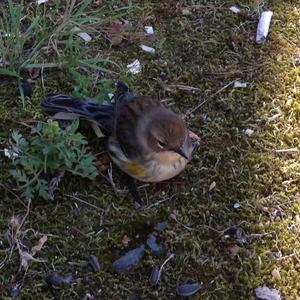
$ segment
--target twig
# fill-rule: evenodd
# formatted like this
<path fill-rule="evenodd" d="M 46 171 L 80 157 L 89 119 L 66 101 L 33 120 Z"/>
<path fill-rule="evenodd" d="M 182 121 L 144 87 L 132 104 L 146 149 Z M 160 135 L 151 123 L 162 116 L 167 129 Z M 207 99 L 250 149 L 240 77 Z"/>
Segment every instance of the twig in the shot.
<path fill-rule="evenodd" d="M 20 224 L 17 228 L 16 233 L 20 232 L 19 231 L 22 227 L 25 221 L 29 214 L 30 210 L 31 201 L 29 198 L 27 208 L 25 215 L 22 220 Z"/>
<path fill-rule="evenodd" d="M 176 196 L 174 195 L 170 196 L 172 197 L 168 197 L 158 201 L 144 208 L 143 211 L 146 211 L 161 204 L 162 203 L 166 202 L 166 201 L 170 200 Z"/>
<path fill-rule="evenodd" d="M 21 222 L 20 223 L 16 228 L 15 232 L 12 232 L 11 239 L 8 238 L 8 240 L 10 244 L 9 252 L 5 257 L 0 263 L 0 268 L 1 270 L 4 266 L 7 260 L 10 260 L 11 257 L 16 245 L 19 247 L 19 244 L 18 239 L 20 230 L 24 224 L 25 221 L 28 216 L 30 211 L 30 206 L 31 202 L 29 199 L 27 206 L 26 212 Z"/>
<path fill-rule="evenodd" d="M 122 190 L 116 187 L 116 185 L 113 180 L 112 171 L 112 164 L 110 164 L 110 167 L 108 171 L 108 178 L 105 177 L 111 185 L 113 188 L 116 194 L 117 193 L 122 193 L 120 194 L 128 193 L 128 190 Z"/>
<path fill-rule="evenodd" d="M 26 208 L 26 206 L 20 197 L 15 193 L 7 187 L 2 183 L 0 183 L 0 187 L 1 186 L 7 191 L 17 198 L 21 204 L 22 206 Z"/>
<path fill-rule="evenodd" d="M 275 260 L 279 260 L 277 261 L 282 260 L 283 260 L 291 258 L 294 258 L 292 257 L 297 258 L 295 259 L 299 262 L 300 261 L 298 257 L 295 252 L 294 252 L 290 254 L 285 256 L 280 257 Z"/>
<path fill-rule="evenodd" d="M 159 270 L 159 273 L 161 273 L 164 267 L 168 262 L 169 261 L 176 255 L 173 253 L 171 254 L 170 254 L 168 258 L 164 261 Z"/>
<path fill-rule="evenodd" d="M 288 154 L 295 153 L 299 153 L 299 149 L 297 148 L 290 148 L 286 149 L 277 149 L 276 148 L 275 153 L 280 154 Z"/>
<path fill-rule="evenodd" d="M 45 89 L 44 80 L 44 75 L 43 77 L 44 71 L 44 66 L 42 66 L 41 71 L 41 81 L 43 89 Z"/>
<path fill-rule="evenodd" d="M 174 220 L 180 225 L 184 227 L 186 229 L 191 231 L 194 230 L 193 228 L 189 227 L 178 220 L 175 214 L 173 212 L 171 215 L 170 213 L 170 218 Z"/>
<path fill-rule="evenodd" d="M 64 195 L 70 198 L 80 202 L 89 206 L 101 212 L 104 212 L 104 209 L 101 208 L 96 206 L 96 205 L 90 203 L 77 197 L 73 195 L 70 195 L 66 194 Z"/>
<path fill-rule="evenodd" d="M 224 86 L 216 92 L 209 96 L 201 102 L 195 107 L 191 110 L 186 113 L 185 117 L 187 117 L 197 110 L 206 103 L 212 98 L 219 94 L 233 84 L 236 80 L 234 80 L 230 82 Z"/>
<path fill-rule="evenodd" d="M 188 91 L 198 91 L 201 89 L 194 87 L 186 85 L 178 84 L 176 85 L 169 85 L 165 87 L 170 88 L 176 88 L 174 89 L 178 88 L 179 90 Z"/>
<path fill-rule="evenodd" d="M 235 225 L 231 226 L 230 226 L 222 230 L 218 230 L 216 229 L 211 226 L 203 224 L 204 225 L 199 225 L 199 227 L 206 228 L 220 234 L 223 234 L 228 230 L 234 226 Z M 246 223 L 246 221 L 242 221 L 235 226 L 239 227 L 244 223 Z M 267 235 L 266 233 L 265 235 Z"/>

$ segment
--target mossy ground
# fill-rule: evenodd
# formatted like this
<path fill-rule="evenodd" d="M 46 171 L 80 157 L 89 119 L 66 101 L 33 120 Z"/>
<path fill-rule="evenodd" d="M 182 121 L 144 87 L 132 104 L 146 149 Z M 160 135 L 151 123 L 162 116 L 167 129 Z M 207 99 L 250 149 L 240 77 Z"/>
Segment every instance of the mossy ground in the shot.
<path fill-rule="evenodd" d="M 300 199 L 299 193 L 300 167 L 298 153 L 279 155 L 274 150 L 299 147 L 299 69 L 292 63 L 299 54 L 300 1 L 264 1 L 264 8 L 274 11 L 270 34 L 265 44 L 257 45 L 254 41 L 257 23 L 257 11 L 260 1 L 198 1 L 133 1 L 133 6 L 126 9 L 122 17 L 141 30 L 142 26 L 151 24 L 155 30 L 155 40 L 150 43 L 157 51 L 155 55 L 142 52 L 136 43 L 120 48 L 111 48 L 102 41 L 95 41 L 87 46 L 124 67 L 137 57 L 142 63 L 142 72 L 135 76 L 131 88 L 138 92 L 151 95 L 159 93 L 161 98 L 170 98 L 174 109 L 183 115 L 205 99 L 209 100 L 187 120 L 191 129 L 201 137 L 201 144 L 195 152 L 194 159 L 183 174 L 171 181 L 146 187 L 145 206 L 153 204 L 167 196 L 171 199 L 140 213 L 134 211 L 130 197 L 116 195 L 102 176 L 93 182 L 67 175 L 60 187 L 55 205 L 35 198 L 23 227 L 27 232 L 22 242 L 30 248 L 44 234 L 49 234 L 48 241 L 36 257 L 46 259 L 47 263 L 31 262 L 23 283 L 19 299 L 86 299 L 88 293 L 98 299 L 176 299 L 176 285 L 188 277 L 204 285 L 193 299 L 254 299 L 253 290 L 264 284 L 279 290 L 284 299 L 297 299 L 300 295 L 299 265 Z M 11 79 L 0 82 L 1 148 L 5 147 L 12 129 L 27 130 L 19 123 L 45 119 L 39 106 L 45 92 L 72 92 L 72 85 L 64 71 L 44 72 L 44 89 L 40 81 L 35 83 L 32 99 L 23 107 L 17 95 L 17 86 Z M 126 234 L 130 239 L 129 248 L 135 247 L 145 238 L 155 224 L 166 219 L 173 212 L 178 220 L 193 229 L 188 229 L 171 220 L 165 234 L 167 250 L 177 255 L 166 267 L 159 287 L 153 289 L 147 281 L 151 266 L 161 264 L 162 260 L 154 258 L 149 252 L 136 269 L 124 275 L 117 275 L 112 268 L 112 262 L 126 251 L 121 241 Z M 1 155 L 1 199 L 0 203 L 1 253 L 2 258 L 8 246 L 4 233 L 13 214 L 24 216 L 26 209 L 18 197 L 12 193 L 15 184 L 7 171 L 12 167 L 9 161 Z M 16 276 L 19 266 L 19 256 L 16 250 L 0 273 L 0 290 L 2 298 L 8 297 L 12 281 L 22 279 L 22 273 Z M 71 286 L 51 290 L 44 279 L 49 270 L 74 274 L 75 280 Z M 248 236 L 247 243 L 241 245 L 233 238 L 225 238 L 222 231 L 233 225 L 241 226 Z M 95 254 L 101 262 L 101 272 L 93 273 L 85 264 L 90 254 Z M 235 79 L 249 83 L 246 89 L 227 88 L 213 97 L 209 97 Z M 102 152 L 101 144 L 91 132 L 84 129 L 94 153 Z M 112 11 L 113 5 L 128 6 L 128 2 L 102 1 L 104 9 Z M 243 14 L 234 14 L 227 9 L 232 3 L 242 8 Z M 72 194 L 100 208 L 94 208 L 67 196 Z M 182 90 L 175 85 L 185 85 L 197 88 L 193 91 Z M 244 133 L 247 128 L 254 131 L 251 137 Z M 116 183 L 121 174 L 114 168 Z M 274 269 L 279 270 L 280 278 L 272 275 Z M 214 181 L 216 188 L 209 189 Z"/>

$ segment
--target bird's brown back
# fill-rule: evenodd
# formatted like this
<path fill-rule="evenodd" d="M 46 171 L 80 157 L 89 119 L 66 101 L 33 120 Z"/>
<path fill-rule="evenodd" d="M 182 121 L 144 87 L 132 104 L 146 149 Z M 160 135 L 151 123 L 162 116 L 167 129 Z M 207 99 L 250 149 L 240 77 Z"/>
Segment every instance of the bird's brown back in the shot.
<path fill-rule="evenodd" d="M 145 123 L 149 115 L 156 111 L 163 110 L 169 110 L 164 106 L 156 99 L 149 97 L 141 96 L 137 96 L 128 101 L 124 102 L 116 105 L 115 118 L 115 131 L 116 137 L 121 147 L 124 152 L 129 158 L 136 157 L 137 153 L 141 153 L 143 150 L 143 146 L 137 135 L 137 131 L 138 127 L 142 125 L 144 120 Z"/>

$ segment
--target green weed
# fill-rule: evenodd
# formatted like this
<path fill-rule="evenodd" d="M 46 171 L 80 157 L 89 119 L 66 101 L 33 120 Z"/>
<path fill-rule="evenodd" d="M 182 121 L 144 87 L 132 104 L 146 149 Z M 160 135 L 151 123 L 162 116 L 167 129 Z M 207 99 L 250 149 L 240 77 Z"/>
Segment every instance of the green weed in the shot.
<path fill-rule="evenodd" d="M 94 163 L 94 157 L 89 151 L 87 147 L 87 142 L 82 134 L 76 132 L 80 121 L 76 120 L 64 130 L 60 128 L 58 122 L 54 121 L 49 123 L 38 123 L 36 127 L 32 128 L 31 133 L 35 135 L 30 141 L 25 138 L 15 130 L 12 135 L 11 145 L 12 145 L 11 151 L 13 159 L 13 165 L 17 168 L 11 171 L 11 173 L 18 183 L 18 189 L 24 191 L 23 196 L 27 199 L 31 199 L 36 195 L 48 200 L 48 179 L 50 179 L 59 171 L 66 171 L 85 178 L 94 179 L 98 173 Z"/>
<path fill-rule="evenodd" d="M 29 12 L 26 11 L 26 18 L 22 18 L 26 7 L 22 0 L 20 4 L 14 4 L 12 0 L 8 0 L 7 5 L 2 13 L 0 20 L 0 74 L 17 79 L 20 93 L 23 104 L 25 104 L 25 98 L 22 86 L 22 81 L 26 80 L 28 70 L 34 68 L 38 68 L 44 71 L 50 69 L 65 70 L 74 84 L 74 95 L 84 98 L 91 96 L 92 91 L 100 99 L 104 99 L 113 88 L 103 89 L 103 75 L 109 73 L 115 73 L 114 69 L 121 72 L 121 66 L 108 59 L 104 59 L 99 53 L 95 53 L 91 48 L 87 46 L 83 40 L 78 37 L 79 32 L 85 32 L 93 35 L 93 39 L 101 39 L 105 30 L 103 25 L 114 17 L 106 17 L 100 9 L 88 13 L 84 12 L 91 3 L 91 0 L 85 0 L 80 5 L 76 5 L 76 0 L 69 1 L 65 8 L 63 15 L 58 10 L 50 17 L 49 12 L 38 7 Z"/>

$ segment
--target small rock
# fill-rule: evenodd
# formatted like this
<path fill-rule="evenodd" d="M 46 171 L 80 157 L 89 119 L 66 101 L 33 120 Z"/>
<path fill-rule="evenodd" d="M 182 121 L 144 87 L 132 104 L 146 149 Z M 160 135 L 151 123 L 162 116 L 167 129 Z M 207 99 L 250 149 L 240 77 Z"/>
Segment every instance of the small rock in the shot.
<path fill-rule="evenodd" d="M 248 83 L 246 82 L 241 82 L 238 80 L 237 79 L 234 83 L 233 87 L 236 88 L 247 88 Z"/>
<path fill-rule="evenodd" d="M 154 34 L 154 30 L 152 26 L 146 26 L 144 27 L 147 34 L 149 35 L 153 35 Z"/>
<path fill-rule="evenodd" d="M 91 41 L 92 39 L 92 37 L 87 33 L 83 31 L 78 27 L 74 27 L 73 29 L 74 33 L 75 31 L 77 36 L 78 36 L 87 43 Z"/>
<path fill-rule="evenodd" d="M 155 49 L 151 47 L 144 45 L 140 45 L 140 48 L 144 51 L 150 53 L 155 53 Z"/>
<path fill-rule="evenodd" d="M 245 244 L 247 241 L 247 237 L 243 229 L 239 227 L 238 226 L 236 233 L 235 232 L 235 237 L 238 242 L 242 244 Z"/>
<path fill-rule="evenodd" d="M 216 186 L 216 182 L 214 181 L 210 184 L 209 189 L 209 191 L 212 191 Z"/>
<path fill-rule="evenodd" d="M 282 219 L 283 215 L 281 211 L 277 209 L 276 209 L 272 212 L 272 216 L 275 221 L 277 218 Z"/>
<path fill-rule="evenodd" d="M 257 288 L 254 291 L 255 295 L 257 300 L 281 300 L 281 296 L 278 290 L 270 288 L 266 286 L 261 287 Z"/>
<path fill-rule="evenodd" d="M 236 14 L 240 13 L 241 10 L 237 7 L 236 6 L 232 6 L 228 8 L 230 9 L 229 10 L 234 13 Z"/>
<path fill-rule="evenodd" d="M 182 9 L 182 14 L 185 15 L 191 15 L 191 11 L 188 9 Z"/>
<path fill-rule="evenodd" d="M 281 251 L 277 251 L 279 252 L 270 252 L 269 255 L 270 259 L 273 260 L 277 260 L 281 258 L 282 256 L 282 255 Z"/>
<path fill-rule="evenodd" d="M 249 136 L 249 137 L 253 135 L 254 131 L 254 130 L 247 128 L 249 129 L 247 129 L 243 132 L 248 136 Z"/>
<path fill-rule="evenodd" d="M 245 244 L 247 241 L 247 237 L 245 231 L 240 227 L 237 226 L 233 226 L 229 228 L 224 232 L 224 237 L 227 238 L 231 236 L 233 236 L 236 240 L 238 242 L 241 244 Z"/>
<path fill-rule="evenodd" d="M 238 203 L 236 203 L 232 206 L 236 209 L 240 208 L 240 204 Z"/>
<path fill-rule="evenodd" d="M 300 57 L 296 57 L 295 59 L 294 57 L 294 63 L 293 61 L 294 67 L 300 67 Z"/>

